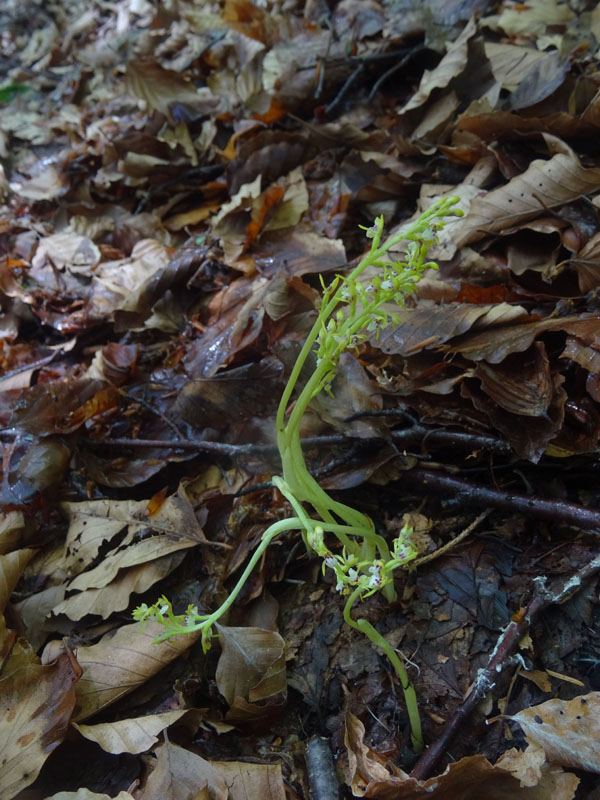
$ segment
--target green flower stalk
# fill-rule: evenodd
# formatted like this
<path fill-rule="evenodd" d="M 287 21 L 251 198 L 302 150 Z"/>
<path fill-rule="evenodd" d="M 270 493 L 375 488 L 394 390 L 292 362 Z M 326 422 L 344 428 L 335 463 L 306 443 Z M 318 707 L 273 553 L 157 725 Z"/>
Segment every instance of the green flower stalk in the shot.
<path fill-rule="evenodd" d="M 277 522 L 268 527 L 237 583 L 224 603 L 212 614 L 200 614 L 196 606 L 191 605 L 183 615 L 174 614 L 171 604 L 164 596 L 149 608 L 145 603 L 134 610 L 134 618 L 141 621 L 153 619 L 165 626 L 158 642 L 181 633 L 200 631 L 205 652 L 210 646 L 214 625 L 230 608 L 272 540 L 283 532 L 299 530 L 307 550 L 323 558 L 323 572 L 331 569 L 336 580 L 336 589 L 346 596 L 344 620 L 386 653 L 400 679 L 410 720 L 412 744 L 417 751 L 424 747 L 415 691 L 395 650 L 366 619 L 353 619 L 351 612 L 356 603 L 380 591 L 390 603 L 396 599 L 392 573 L 415 558 L 418 554 L 410 540 L 412 531 L 405 527 L 391 545 L 377 532 L 371 519 L 355 509 L 331 498 L 308 472 L 301 446 L 300 424 L 311 400 L 323 390 L 330 392 L 339 358 L 347 349 L 356 349 L 372 334 L 401 321 L 396 308 L 404 308 L 405 298 L 413 293 L 424 271 L 438 266 L 427 260 L 428 249 L 436 240 L 436 233 L 444 226 L 443 217 L 463 215 L 456 205 L 458 198 L 443 198 L 435 203 L 415 221 L 383 243 L 383 217 L 378 217 L 371 228 L 363 228 L 371 242 L 370 250 L 347 276 L 337 275 L 324 292 L 317 318 L 299 354 L 281 398 L 276 418 L 277 442 L 282 464 L 282 476 L 275 476 L 272 481 L 293 509 L 294 516 Z M 293 398 L 305 364 L 313 352 L 317 355 L 315 368 L 293 402 Z M 405 260 L 389 261 L 388 252 L 401 243 L 405 243 Z M 366 285 L 363 274 L 368 268 L 375 274 Z M 342 547 L 340 553 L 327 545 L 326 538 Z"/>

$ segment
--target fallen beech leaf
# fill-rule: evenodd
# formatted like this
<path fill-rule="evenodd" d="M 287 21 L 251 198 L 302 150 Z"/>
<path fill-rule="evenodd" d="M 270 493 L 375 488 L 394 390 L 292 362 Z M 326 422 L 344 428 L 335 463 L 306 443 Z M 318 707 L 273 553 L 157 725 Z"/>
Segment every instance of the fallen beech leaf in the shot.
<path fill-rule="evenodd" d="M 280 764 L 261 764 L 242 762 L 226 762 L 214 761 L 210 763 L 225 780 L 229 791 L 228 800 L 247 800 L 247 798 L 268 798 L 268 800 L 285 800 L 286 794 Z"/>
<path fill-rule="evenodd" d="M 372 345 L 389 354 L 412 355 L 422 350 L 433 349 L 470 330 L 483 330 L 483 335 L 504 340 L 504 335 L 497 331 L 505 331 L 507 324 L 527 319 L 528 315 L 524 308 L 504 303 L 477 305 L 451 302 L 441 306 L 425 300 L 418 303 L 416 308 L 402 310 L 400 323 L 396 326 L 390 326 L 377 336 L 373 334 L 370 339 Z"/>
<path fill-rule="evenodd" d="M 82 736 L 97 743 L 106 752 L 115 754 L 126 753 L 137 754 L 147 751 L 158 742 L 157 735 L 186 715 L 194 715 L 201 718 L 202 713 L 193 709 L 181 709 L 171 711 L 92 725 L 73 723 L 73 727 L 77 729 Z"/>
<path fill-rule="evenodd" d="M 83 588 L 106 585 L 116 573 L 114 569 L 150 560 L 155 547 L 170 546 L 179 550 L 178 543 L 188 543 L 183 546 L 189 547 L 200 542 L 205 538 L 193 508 L 182 490 L 167 498 L 158 510 L 152 516 L 148 512 L 148 501 L 118 500 L 99 500 L 76 503 L 63 503 L 62 507 L 69 519 L 69 528 L 65 544 L 64 567 L 73 575 L 80 574 L 96 560 L 100 548 L 104 547 L 113 562 L 107 574 L 105 566 L 100 572 L 93 570 L 97 577 L 82 578 L 84 585 L 74 584 L 69 588 Z M 128 545 L 137 548 L 145 542 L 154 541 L 154 545 L 146 544 L 137 556 L 127 557 L 129 564 L 123 562 Z M 116 549 L 110 552 L 113 539 L 118 542 Z M 147 537 L 136 544 L 136 539 L 143 534 Z M 164 555 L 167 551 L 161 552 L 156 555 Z M 113 575 L 106 580 L 108 573 Z"/>
<path fill-rule="evenodd" d="M 600 692 L 593 692 L 567 701 L 553 699 L 526 709 L 510 717 L 522 727 L 529 741 L 533 741 L 545 750 L 547 760 L 561 765 L 581 769 L 589 772 L 600 773 Z"/>
<path fill-rule="evenodd" d="M 80 620 L 88 614 L 100 616 L 105 619 L 115 612 L 124 611 L 130 603 L 131 594 L 143 594 L 154 584 L 166 577 L 178 567 L 185 557 L 185 552 L 169 552 L 169 545 L 157 540 L 165 537 L 154 537 L 151 541 L 154 545 L 142 555 L 135 546 L 128 548 L 123 554 L 123 560 L 112 564 L 119 570 L 112 579 L 104 586 L 89 588 L 85 580 L 89 575 L 91 587 L 96 569 L 78 576 L 79 580 L 78 587 L 83 590 L 61 601 L 51 608 L 52 615 L 64 614 L 72 620 Z M 187 549 L 198 544 L 182 542 L 175 550 Z M 142 557 L 149 562 L 130 566 L 132 559 Z M 162 547 L 167 555 L 160 555 Z M 70 585 L 65 588 L 69 590 L 74 586 Z"/>
<path fill-rule="evenodd" d="M 284 656 L 285 642 L 277 632 L 251 627 L 229 627 L 217 625 L 222 651 L 217 667 L 216 680 L 220 692 L 231 706 L 236 696 L 255 702 L 275 695 L 285 691 L 286 687 L 285 661 Z"/>
<path fill-rule="evenodd" d="M 73 231 L 66 231 L 43 238 L 40 242 L 32 261 L 32 269 L 37 270 L 43 266 L 46 260 L 50 260 L 54 268 L 60 270 L 68 269 L 69 271 L 91 277 L 101 258 L 100 250 L 91 239 Z"/>
<path fill-rule="evenodd" d="M 469 46 L 469 41 L 477 34 L 477 26 L 473 16 L 459 36 L 448 48 L 446 53 L 436 68 L 431 71 L 425 70 L 418 89 L 399 113 L 403 114 L 421 106 L 428 100 L 434 90 L 446 88 L 451 81 L 462 73 L 467 65 Z"/>
<path fill-rule="evenodd" d="M 482 390 L 502 408 L 512 413 L 529 417 L 540 417 L 545 415 L 550 405 L 554 390 L 548 357 L 543 342 L 534 342 L 532 349 L 523 354 L 511 354 L 499 365 L 491 365 L 484 361 L 478 362 L 472 374 L 480 380 Z"/>
<path fill-rule="evenodd" d="M 152 107 L 172 120 L 171 110 L 175 104 L 188 104 L 193 106 L 197 113 L 210 113 L 218 104 L 218 100 L 207 87 L 196 88 L 194 84 L 186 81 L 177 72 L 165 69 L 156 62 L 129 60 L 127 64 L 126 77 L 127 85 L 130 92 L 145 100 Z"/>
<path fill-rule="evenodd" d="M 172 638 L 159 644 L 154 644 L 154 640 L 165 630 L 157 623 L 148 623 L 145 627 L 135 622 L 106 634 L 97 644 L 78 648 L 77 658 L 84 672 L 77 688 L 77 705 L 73 719 L 80 721 L 88 718 L 144 683 L 191 646 L 199 638 L 199 634 L 186 634 Z"/>
<path fill-rule="evenodd" d="M 471 360 L 476 361 L 484 360 L 492 364 L 501 363 L 510 353 L 519 353 L 528 349 L 539 333 L 558 330 L 582 338 L 592 329 L 596 329 L 600 323 L 600 315 L 583 313 L 577 316 L 533 320 L 512 325 L 501 326 L 467 334 L 450 345 L 446 345 L 443 349 L 451 352 L 458 353 Z"/>
<path fill-rule="evenodd" d="M 83 787 L 75 791 L 61 791 L 45 799 L 47 800 L 134 800 L 133 796 L 130 793 L 123 790 L 116 796 L 111 798 L 108 794 L 99 794 Z"/>
<path fill-rule="evenodd" d="M 210 763 L 198 755 L 167 741 L 154 750 L 157 759 L 153 769 L 149 776 L 143 791 L 144 800 L 215 800 L 228 800 L 229 795 L 227 781 Z"/>
<path fill-rule="evenodd" d="M 347 714 L 345 739 L 348 755 L 348 766 L 345 779 L 355 796 L 385 800 L 480 800 L 504 800 L 508 797 L 522 800 L 572 800 L 579 781 L 577 777 L 545 762 L 544 752 L 534 745 L 523 752 L 512 750 L 507 753 L 493 766 L 484 756 L 470 756 L 450 765 L 442 774 L 424 781 L 418 781 L 393 765 L 364 743 L 364 725 L 351 714 Z"/>
<path fill-rule="evenodd" d="M 0 790 L 3 800 L 9 800 L 34 781 L 48 756 L 64 739 L 75 703 L 75 686 L 81 675 L 81 670 L 71 654 L 65 653 L 53 663 L 48 665 L 29 665 L 17 670 L 0 681 L 0 743 Z"/>
<path fill-rule="evenodd" d="M 584 168 L 575 154 L 563 145 L 562 152 L 558 152 L 546 161 L 539 159 L 532 161 L 526 171 L 511 180 L 505 185 L 473 200 L 469 211 L 459 227 L 455 228 L 457 237 L 456 242 L 458 247 L 482 239 L 487 233 L 499 232 L 532 218 L 549 208 L 570 202 L 584 195 L 597 191 L 600 187 L 600 168 Z M 546 140 L 559 141 L 547 133 Z"/>
<path fill-rule="evenodd" d="M 35 554 L 37 552 L 32 549 L 21 549 L 0 556 L 0 612 L 3 612 L 10 597 L 25 567 Z"/>

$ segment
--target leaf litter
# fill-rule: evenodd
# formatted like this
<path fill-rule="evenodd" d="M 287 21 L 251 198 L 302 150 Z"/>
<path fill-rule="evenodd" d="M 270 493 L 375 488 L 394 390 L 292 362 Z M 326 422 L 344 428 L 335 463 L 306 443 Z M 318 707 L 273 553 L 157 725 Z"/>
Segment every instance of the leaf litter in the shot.
<path fill-rule="evenodd" d="M 477 1 L 470 17 L 461 4 L 296 0 L 230 0 L 156 8 L 152 3 L 117 0 L 92 9 L 80 0 L 60 0 L 41 11 L 34 3 L 2 8 L 4 78 L 0 87 L 0 234 L 1 600 L 2 796 L 8 798 L 209 798 L 319 796 L 319 772 L 305 770 L 304 745 L 314 735 L 327 738 L 345 797 L 585 797 L 598 763 L 595 725 L 600 656 L 595 587 L 597 575 L 600 305 L 600 193 L 598 61 L 600 5 Z M 281 390 L 313 319 L 321 282 L 348 268 L 364 250 L 359 228 L 383 213 L 390 234 L 441 197 L 458 196 L 464 215 L 446 226 L 431 254 L 441 269 L 427 274 L 397 324 L 341 359 L 332 396 L 315 401 L 303 429 L 310 468 L 327 488 L 352 498 L 391 539 L 407 517 L 419 521 L 417 569 L 397 578 L 400 602 L 384 611 L 373 597 L 364 615 L 405 658 L 417 689 L 429 750 L 417 764 L 410 751 L 406 713 L 383 659 L 342 625 L 340 598 L 291 534 L 271 546 L 205 656 L 194 636 L 153 643 L 160 630 L 131 623 L 131 608 L 166 593 L 178 608 L 214 609 L 268 525 L 285 514 L 284 501 L 267 483 L 277 465 L 273 419 Z"/>

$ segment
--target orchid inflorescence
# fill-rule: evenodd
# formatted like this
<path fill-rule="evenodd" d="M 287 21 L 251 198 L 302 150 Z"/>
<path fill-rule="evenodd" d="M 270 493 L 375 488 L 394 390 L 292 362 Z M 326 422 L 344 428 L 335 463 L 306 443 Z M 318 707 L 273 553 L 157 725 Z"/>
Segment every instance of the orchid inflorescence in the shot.
<path fill-rule="evenodd" d="M 405 526 L 390 548 L 385 538 L 376 532 L 373 522 L 368 516 L 330 497 L 310 474 L 305 462 L 300 439 L 300 423 L 311 400 L 324 389 L 330 392 L 339 358 L 347 349 L 356 349 L 371 335 L 401 321 L 396 309 L 404 307 L 406 297 L 414 292 L 424 271 L 438 266 L 427 260 L 427 253 L 444 224 L 443 217 L 463 215 L 456 205 L 458 197 L 439 199 L 416 220 L 382 243 L 384 220 L 379 216 L 372 227 L 364 229 L 371 244 L 369 251 L 347 276 L 337 275 L 324 291 L 317 318 L 297 358 L 281 398 L 276 419 L 277 441 L 282 463 L 282 476 L 273 476 L 273 483 L 290 504 L 295 515 L 269 525 L 232 592 L 220 607 L 210 614 L 200 614 L 196 605 L 190 605 L 184 614 L 176 615 L 168 599 L 162 596 L 154 605 L 141 604 L 134 612 L 134 619 L 141 621 L 152 619 L 165 628 L 157 642 L 179 634 L 200 631 L 203 650 L 209 649 L 215 623 L 228 611 L 272 540 L 283 532 L 299 530 L 307 549 L 323 559 L 323 571 L 332 570 L 336 580 L 336 589 L 345 596 L 344 619 L 352 627 L 361 632 L 386 653 L 401 681 L 410 722 L 413 747 L 422 750 L 423 742 L 415 691 L 396 652 L 382 635 L 365 619 L 353 619 L 351 612 L 354 604 L 380 591 L 389 602 L 396 599 L 392 573 L 415 558 L 418 553 L 410 540 L 411 530 Z M 312 372 L 292 405 L 292 398 L 304 367 L 313 354 L 317 357 Z M 389 259 L 388 252 L 403 242 L 405 257 L 395 261 Z M 341 553 L 326 544 L 326 537 L 341 546 Z M 364 274 L 368 267 L 370 272 L 367 284 Z"/>

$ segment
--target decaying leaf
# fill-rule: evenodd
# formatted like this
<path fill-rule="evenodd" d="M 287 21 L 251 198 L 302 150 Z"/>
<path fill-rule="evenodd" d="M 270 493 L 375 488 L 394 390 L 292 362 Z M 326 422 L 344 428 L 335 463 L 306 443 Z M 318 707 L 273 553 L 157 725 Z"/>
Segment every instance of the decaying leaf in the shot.
<path fill-rule="evenodd" d="M 545 135 L 555 152 L 548 161 L 534 160 L 524 173 L 512 179 L 505 185 L 473 201 L 469 212 L 462 222 L 456 243 L 459 247 L 481 239 L 488 233 L 505 231 L 510 228 L 536 216 L 546 209 L 570 202 L 581 196 L 600 190 L 600 168 L 584 168 L 572 150 L 550 135 Z"/>
<path fill-rule="evenodd" d="M 74 717 L 78 722 L 87 719 L 125 695 L 137 688 L 195 643 L 199 635 L 182 635 L 158 644 L 153 643 L 163 629 L 156 623 L 149 623 L 144 627 L 135 623 L 123 626 L 105 635 L 97 644 L 79 648 L 77 652 L 78 661 L 84 671 L 77 688 L 77 702 Z"/>
<path fill-rule="evenodd" d="M 490 800 L 502 800 L 507 797 L 541 800 L 573 800 L 579 781 L 576 776 L 546 762 L 543 750 L 532 746 L 522 753 L 511 749 L 494 766 L 482 756 L 470 756 L 450 765 L 442 774 L 424 781 L 416 780 L 394 766 L 363 742 L 364 726 L 353 714 L 348 714 L 346 720 L 346 745 L 348 752 L 347 782 L 355 796 L 385 800 L 416 800 L 420 798 L 432 798 L 436 800 L 477 800 L 484 797 Z"/>
<path fill-rule="evenodd" d="M 73 723 L 73 727 L 84 737 L 95 742 L 105 751 L 113 754 L 128 753 L 135 754 L 146 752 L 158 742 L 158 734 L 184 717 L 202 718 L 202 713 L 195 710 L 182 709 L 173 711 L 151 714 L 144 716 L 91 725 Z"/>
<path fill-rule="evenodd" d="M 217 668 L 216 679 L 219 690 L 231 706 L 236 698 L 247 699 L 254 703 L 285 692 L 286 688 L 286 679 L 284 654 L 285 642 L 279 634 L 273 631 L 250 627 L 228 627 L 219 625 L 218 629 L 222 650 Z"/>
<path fill-rule="evenodd" d="M 81 675 L 81 670 L 71 653 L 64 653 L 55 663 L 44 666 L 34 665 L 22 667 L 0 681 L 0 728 L 5 731 L 0 738 L 3 743 L 0 747 L 0 794 L 9 800 L 34 781 L 48 756 L 64 740 L 75 703 L 75 687 Z"/>
<path fill-rule="evenodd" d="M 529 741 L 535 743 L 544 750 L 547 760 L 563 766 L 596 773 L 600 772 L 600 714 L 600 692 L 593 692 L 567 701 L 552 699 L 511 716 L 524 730 Z"/>
<path fill-rule="evenodd" d="M 211 763 L 198 755 L 167 741 L 155 749 L 156 763 L 146 782 L 144 793 L 145 800 L 163 800 L 167 797 L 177 800 L 227 800 L 229 794 L 226 780 Z"/>

